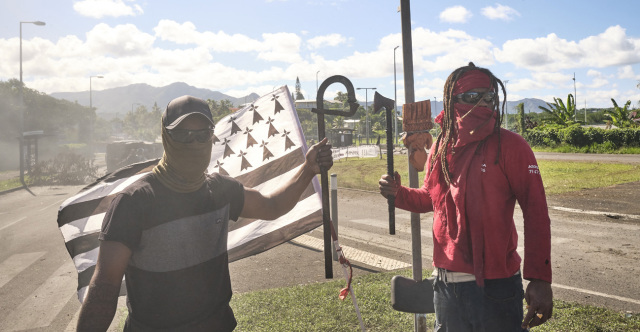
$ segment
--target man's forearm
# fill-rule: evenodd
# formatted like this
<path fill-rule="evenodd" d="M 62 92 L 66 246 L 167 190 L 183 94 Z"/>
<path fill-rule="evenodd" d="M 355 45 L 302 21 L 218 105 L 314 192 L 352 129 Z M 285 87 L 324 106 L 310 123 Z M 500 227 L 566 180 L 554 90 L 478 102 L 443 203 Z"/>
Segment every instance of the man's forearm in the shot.
<path fill-rule="evenodd" d="M 275 218 L 282 216 L 291 210 L 297 203 L 305 189 L 308 187 L 315 174 L 309 170 L 303 165 L 294 176 L 287 181 L 278 189 L 269 195 L 275 209 Z"/>
<path fill-rule="evenodd" d="M 91 283 L 88 290 L 88 294 L 82 306 L 77 326 L 77 331 L 106 331 L 111 324 L 117 308 L 117 302 L 120 289 L 120 285 L 116 286 L 104 283 L 97 284 Z"/>

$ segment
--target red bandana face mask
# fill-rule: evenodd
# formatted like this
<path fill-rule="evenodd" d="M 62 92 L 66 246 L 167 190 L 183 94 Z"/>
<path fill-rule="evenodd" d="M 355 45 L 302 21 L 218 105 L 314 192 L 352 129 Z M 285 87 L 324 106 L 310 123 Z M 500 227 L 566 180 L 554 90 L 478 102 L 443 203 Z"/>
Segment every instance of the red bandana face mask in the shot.
<path fill-rule="evenodd" d="M 462 146 L 472 142 L 482 140 L 493 132 L 496 120 L 496 115 L 493 109 L 482 106 L 468 104 L 456 103 L 454 105 L 455 115 L 457 126 L 457 140 L 454 146 Z"/>
<path fill-rule="evenodd" d="M 478 141 L 483 139 L 493 132 L 496 119 L 496 115 L 493 110 L 487 107 L 469 104 L 465 104 L 456 102 L 454 105 L 457 133 L 457 140 L 454 146 L 462 146 L 472 142 Z M 480 88 L 492 89 L 491 80 L 489 76 L 480 70 L 472 70 L 465 73 L 461 78 L 456 81 L 452 95 L 455 95 L 469 91 L 473 89 Z"/>

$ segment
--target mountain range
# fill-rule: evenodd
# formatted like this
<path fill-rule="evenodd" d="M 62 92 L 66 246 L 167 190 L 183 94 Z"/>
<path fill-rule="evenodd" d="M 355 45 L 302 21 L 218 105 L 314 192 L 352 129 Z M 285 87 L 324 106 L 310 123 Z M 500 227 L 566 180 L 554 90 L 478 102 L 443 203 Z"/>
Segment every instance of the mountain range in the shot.
<path fill-rule="evenodd" d="M 162 111 L 170 101 L 177 97 L 184 95 L 191 95 L 205 100 L 210 99 L 218 101 L 223 100 L 229 100 L 236 107 L 247 102 L 253 101 L 260 97 L 258 94 L 254 93 L 238 98 L 227 95 L 220 92 L 194 87 L 182 82 L 177 82 L 163 87 L 154 87 L 144 83 L 132 84 L 127 86 L 101 90 L 91 90 L 91 97 L 89 91 L 71 92 L 58 92 L 49 94 L 55 98 L 64 99 L 84 105 L 91 105 L 95 108 L 98 115 L 106 119 L 118 116 L 122 117 L 128 112 L 141 105 L 145 106 L 150 111 L 155 103 Z"/>
<path fill-rule="evenodd" d="M 89 91 L 71 92 L 58 92 L 49 94 L 54 98 L 63 99 L 85 105 L 91 104 L 96 109 L 96 113 L 103 118 L 108 119 L 124 115 L 140 105 L 145 106 L 149 111 L 155 103 L 163 110 L 172 99 L 184 95 L 191 95 L 205 100 L 210 99 L 218 101 L 227 99 L 236 107 L 255 100 L 260 97 L 256 92 L 240 98 L 233 97 L 217 91 L 194 87 L 182 82 L 177 82 L 163 87 L 154 87 L 144 83 L 132 84 L 127 86 L 101 90 L 92 90 L 90 98 Z M 538 106 L 547 106 L 545 101 L 534 98 L 526 98 L 518 101 L 507 101 L 507 111 L 512 115 L 515 111 L 516 104 L 523 103 L 525 112 L 541 112 Z M 432 100 L 432 109 L 438 112 L 442 109 L 442 101 L 438 102 L 437 107 Z M 360 105 L 364 106 L 366 101 L 359 101 Z M 369 101 L 370 106 L 374 101 Z M 437 112 L 432 112 L 435 117 Z"/>

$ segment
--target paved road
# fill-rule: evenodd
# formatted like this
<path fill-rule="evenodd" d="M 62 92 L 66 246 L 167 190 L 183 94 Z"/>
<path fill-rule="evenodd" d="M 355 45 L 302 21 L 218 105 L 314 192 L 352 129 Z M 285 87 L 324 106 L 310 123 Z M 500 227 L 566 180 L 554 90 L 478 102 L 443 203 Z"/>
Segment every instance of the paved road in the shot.
<path fill-rule="evenodd" d="M 0 331 L 73 331 L 79 308 L 75 293 L 76 274 L 56 225 L 57 208 L 64 199 L 75 194 L 81 187 L 34 187 L 35 197 L 23 190 L 0 196 Z M 638 270 L 640 259 L 640 215 L 625 215 L 613 220 L 604 213 L 599 214 L 551 209 L 553 250 L 554 292 L 557 298 L 602 306 L 620 311 L 640 312 L 640 274 Z M 339 235 L 347 257 L 353 262 L 356 276 L 366 273 L 409 267 L 411 262 L 410 214 L 397 210 L 397 236 L 388 236 L 385 201 L 376 193 L 349 190 L 339 190 Z M 323 257 L 321 250 L 322 231 L 318 229 L 267 252 L 231 264 L 232 281 L 235 293 L 262 289 L 325 281 Z M 423 266 L 430 266 L 431 243 L 429 234 L 431 214 L 423 214 Z M 334 262 L 334 277 L 341 278 L 342 272 L 338 264 Z M 517 211 L 516 220 L 518 230 L 522 235 L 522 218 Z M 562 200 L 552 197 L 550 205 L 560 207 Z"/>
<path fill-rule="evenodd" d="M 640 154 L 591 154 L 569 153 L 540 152 L 539 152 L 535 152 L 536 159 L 551 160 L 574 161 L 587 161 L 598 162 L 617 163 L 640 164 Z"/>

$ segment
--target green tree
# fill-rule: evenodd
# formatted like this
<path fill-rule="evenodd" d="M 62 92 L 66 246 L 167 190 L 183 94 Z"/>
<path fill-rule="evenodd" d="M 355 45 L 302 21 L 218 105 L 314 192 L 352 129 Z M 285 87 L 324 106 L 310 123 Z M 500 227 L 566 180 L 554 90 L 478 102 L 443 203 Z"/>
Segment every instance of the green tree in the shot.
<path fill-rule="evenodd" d="M 298 77 L 296 77 L 295 94 L 295 100 L 304 100 L 304 96 L 301 92 L 301 85 Z"/>
<path fill-rule="evenodd" d="M 605 114 L 612 122 L 612 124 L 619 128 L 635 127 L 638 122 L 633 119 L 632 111 L 629 108 L 632 102 L 629 100 L 625 103 L 624 107 L 620 108 L 613 98 L 611 100 L 614 106 L 614 108 L 605 112 Z M 637 113 L 633 114 L 637 116 Z"/>
<path fill-rule="evenodd" d="M 519 103 L 516 107 L 517 126 L 518 132 L 519 130 L 520 135 L 524 135 L 524 134 L 526 130 L 525 120 L 524 109 L 524 103 Z"/>
<path fill-rule="evenodd" d="M 332 124 L 333 122 L 333 128 L 344 128 L 345 120 L 346 119 L 342 116 L 337 116 L 333 119 Z"/>
<path fill-rule="evenodd" d="M 0 123 L 0 140 L 15 142 L 15 138 L 19 135 L 21 126 L 20 119 L 22 112 L 24 127 L 24 131 L 42 130 L 47 135 L 55 136 L 58 141 L 86 143 L 90 137 L 92 125 L 96 119 L 95 111 L 77 103 L 66 100 L 57 99 L 33 89 L 26 87 L 17 79 L 11 79 L 7 81 L 0 81 L 0 116 L 4 119 Z M 19 95 L 22 86 L 24 95 L 24 108 L 20 106 Z"/>
<path fill-rule="evenodd" d="M 566 105 L 560 98 L 554 98 L 554 103 L 552 104 L 547 103 L 548 107 L 539 106 L 539 110 L 540 108 L 546 116 L 542 121 L 543 123 L 550 124 L 556 124 L 562 127 L 568 127 L 578 122 L 575 120 L 576 110 L 576 106 L 574 97 L 572 94 L 568 94 L 567 101 Z"/>
<path fill-rule="evenodd" d="M 159 107 L 148 112 L 145 106 L 140 106 L 132 112 L 128 112 L 123 121 L 123 131 L 129 138 L 147 141 L 155 141 L 159 134 L 159 129 L 161 118 L 161 113 Z"/>

